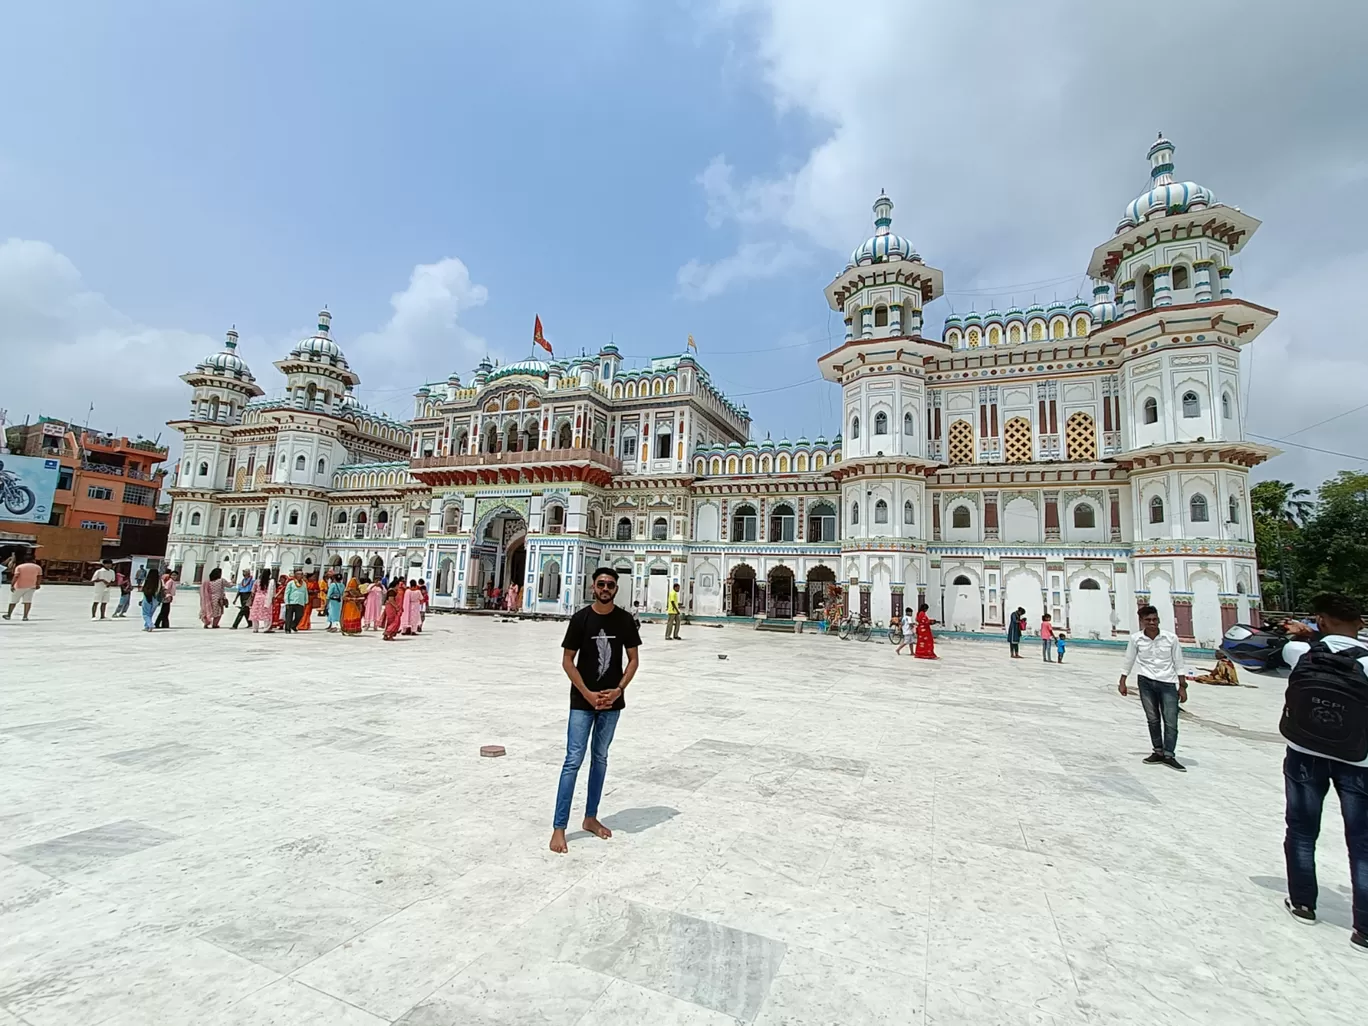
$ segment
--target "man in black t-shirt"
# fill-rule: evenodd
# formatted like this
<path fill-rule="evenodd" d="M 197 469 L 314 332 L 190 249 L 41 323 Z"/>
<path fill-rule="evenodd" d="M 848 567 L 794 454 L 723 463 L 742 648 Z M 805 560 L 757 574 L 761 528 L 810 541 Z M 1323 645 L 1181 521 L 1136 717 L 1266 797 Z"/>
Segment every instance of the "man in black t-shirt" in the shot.
<path fill-rule="evenodd" d="M 640 637 L 632 616 L 615 604 L 618 572 L 603 566 L 593 573 L 594 602 L 572 615 L 562 645 L 562 667 L 571 682 L 567 753 L 560 777 L 550 847 L 553 852 L 567 852 L 566 833 L 577 775 L 592 737 L 591 763 L 583 829 L 601 838 L 611 837 L 611 831 L 596 819 L 607 768 L 608 752 L 621 710 L 625 707 L 624 692 L 638 670 Z"/>

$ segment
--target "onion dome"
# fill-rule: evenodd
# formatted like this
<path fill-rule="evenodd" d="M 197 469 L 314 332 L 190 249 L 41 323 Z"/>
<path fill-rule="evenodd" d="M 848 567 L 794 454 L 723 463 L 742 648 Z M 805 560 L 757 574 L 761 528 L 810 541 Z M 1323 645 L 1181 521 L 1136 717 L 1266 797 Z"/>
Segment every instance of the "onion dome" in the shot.
<path fill-rule="evenodd" d="M 920 261 L 920 257 L 907 238 L 891 233 L 891 215 L 894 203 L 882 192 L 873 205 L 875 233 L 852 252 L 850 266 L 857 266 L 903 260 Z"/>
<path fill-rule="evenodd" d="M 984 324 L 995 323 L 1001 324 L 1004 321 L 1003 314 L 995 308 L 988 311 L 984 316 Z"/>
<path fill-rule="evenodd" d="M 771 438 L 767 436 L 768 437 L 760 442 L 759 447 L 764 450 L 773 450 L 775 447 L 775 443 Z"/>
<path fill-rule="evenodd" d="M 1038 304 L 1033 304 L 1025 310 L 1025 314 L 1028 318 L 1034 316 L 1044 316 L 1045 312 L 1045 308 Z"/>
<path fill-rule="evenodd" d="M 488 374 L 487 380 L 491 381 L 514 375 L 523 375 L 547 378 L 550 368 L 547 362 L 535 359 L 529 359 L 497 367 Z"/>
<path fill-rule="evenodd" d="M 325 362 L 344 368 L 349 366 L 339 346 L 330 336 L 331 313 L 325 309 L 319 312 L 317 327 L 315 333 L 299 341 L 289 353 L 290 358 Z"/>
<path fill-rule="evenodd" d="M 363 409 L 363 405 L 359 399 L 355 395 L 349 386 L 338 398 L 337 405 L 339 412 L 343 414 L 354 413 L 360 413 Z M 419 390 L 420 394 L 429 391 L 425 388 Z"/>
<path fill-rule="evenodd" d="M 1090 310 L 1095 325 L 1108 323 L 1116 319 L 1116 306 L 1110 295 L 1110 288 L 1108 284 L 1101 281 L 1096 281 L 1093 291 L 1094 299 Z"/>
<path fill-rule="evenodd" d="M 726 448 L 729 450 L 738 450 L 738 451 L 742 448 L 742 444 L 735 441 L 733 441 L 728 443 Z"/>
<path fill-rule="evenodd" d="M 1047 308 L 1047 315 L 1053 316 L 1065 313 L 1068 308 L 1062 301 L 1054 300 Z"/>
<path fill-rule="evenodd" d="M 943 330 L 947 330 L 961 327 L 963 323 L 963 318 L 959 315 L 955 314 L 951 314 L 944 319 L 943 326 Z"/>
<path fill-rule="evenodd" d="M 224 349 L 207 357 L 195 369 L 202 373 L 234 378 L 250 382 L 255 380 L 246 363 L 236 352 L 239 335 L 231 328 L 226 334 Z"/>
<path fill-rule="evenodd" d="M 799 446 L 808 446 L 810 443 L 809 439 L 805 436 L 800 436 L 795 444 Z"/>
<path fill-rule="evenodd" d="M 1014 307 L 1007 312 L 1005 319 L 1008 324 L 1015 322 L 1019 323 L 1024 321 L 1025 317 L 1024 312 L 1019 308 Z"/>
<path fill-rule="evenodd" d="M 1116 230 L 1117 234 L 1136 226 L 1152 216 L 1181 213 L 1204 209 L 1215 204 L 1216 200 L 1210 189 L 1192 182 L 1175 182 L 1173 176 L 1173 144 L 1160 135 L 1147 154 L 1151 164 L 1151 187 L 1128 204 Z"/>
<path fill-rule="evenodd" d="M 619 355 L 620 351 L 613 341 L 611 341 L 600 349 L 600 355 Z"/>
<path fill-rule="evenodd" d="M 978 326 L 982 324 L 982 317 L 976 312 L 971 312 L 970 314 L 966 315 L 963 322 L 965 326 Z"/>
<path fill-rule="evenodd" d="M 1089 308 L 1088 302 L 1081 297 L 1076 297 L 1069 305 L 1068 309 L 1071 314 L 1083 312 L 1087 312 Z"/>

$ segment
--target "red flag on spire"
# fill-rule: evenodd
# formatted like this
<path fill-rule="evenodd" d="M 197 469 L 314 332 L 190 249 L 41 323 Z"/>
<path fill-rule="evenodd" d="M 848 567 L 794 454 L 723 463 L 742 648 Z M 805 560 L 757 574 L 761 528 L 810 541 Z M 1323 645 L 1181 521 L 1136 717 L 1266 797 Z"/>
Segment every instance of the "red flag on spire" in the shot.
<path fill-rule="evenodd" d="M 535 319 L 533 339 L 534 344 L 539 346 L 546 350 L 548 354 L 554 355 L 551 344 L 544 337 L 542 324 L 538 314 Z"/>

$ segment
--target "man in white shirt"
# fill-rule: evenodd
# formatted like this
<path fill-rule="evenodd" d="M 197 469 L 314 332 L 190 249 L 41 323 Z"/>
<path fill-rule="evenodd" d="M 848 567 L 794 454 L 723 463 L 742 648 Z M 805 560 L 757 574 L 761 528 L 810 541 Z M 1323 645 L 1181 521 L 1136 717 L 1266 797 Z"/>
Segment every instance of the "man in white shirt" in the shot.
<path fill-rule="evenodd" d="M 116 581 L 116 575 L 112 567 L 112 562 L 106 559 L 102 561 L 102 565 L 95 571 L 92 580 L 94 591 L 92 598 L 91 619 L 105 620 L 109 589 Z"/>
<path fill-rule="evenodd" d="M 1318 894 L 1314 856 L 1324 800 L 1332 781 L 1339 798 L 1351 868 L 1353 930 L 1350 938 L 1355 951 L 1368 952 L 1368 750 L 1365 708 L 1368 704 L 1368 648 L 1356 639 L 1363 622 L 1359 605 L 1344 595 L 1326 594 L 1311 600 L 1321 637 L 1310 641 L 1313 632 L 1305 624 L 1289 620 L 1283 627 L 1296 638 L 1283 647 L 1282 658 L 1294 670 L 1288 682 L 1287 700 L 1280 729 L 1289 738 L 1284 763 L 1287 826 L 1284 845 L 1289 894 L 1283 905 L 1299 921 L 1313 925 Z M 1337 705 L 1342 715 L 1325 720 L 1322 715 L 1304 716 L 1305 711 Z M 1314 738 L 1324 722 L 1332 727 L 1316 750 Z"/>
<path fill-rule="evenodd" d="M 1118 690 L 1122 696 L 1128 695 L 1127 676 L 1138 667 L 1139 694 L 1148 724 L 1153 750 L 1143 761 L 1148 764 L 1162 763 L 1176 770 L 1185 771 L 1185 767 L 1175 757 L 1179 703 L 1186 702 L 1187 692 L 1180 644 L 1175 634 L 1160 629 L 1158 612 L 1153 605 L 1144 605 L 1138 611 L 1141 632 L 1131 635 L 1125 654 Z"/>

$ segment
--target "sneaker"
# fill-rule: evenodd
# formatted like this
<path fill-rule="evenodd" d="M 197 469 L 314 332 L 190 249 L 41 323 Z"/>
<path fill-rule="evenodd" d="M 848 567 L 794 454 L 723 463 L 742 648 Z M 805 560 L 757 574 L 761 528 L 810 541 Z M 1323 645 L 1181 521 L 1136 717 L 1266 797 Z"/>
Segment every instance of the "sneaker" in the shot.
<path fill-rule="evenodd" d="M 1351 932 L 1351 943 L 1357 951 L 1368 953 L 1368 936 L 1358 931 Z"/>
<path fill-rule="evenodd" d="M 1293 905 L 1290 898 L 1284 898 L 1284 906 L 1286 911 L 1298 921 L 1310 925 L 1315 924 L 1317 920 L 1315 911 L 1307 906 Z"/>
<path fill-rule="evenodd" d="M 1175 770 L 1186 772 L 1186 767 L 1173 756 L 1164 756 L 1161 761 L 1166 765 Z"/>
<path fill-rule="evenodd" d="M 1147 764 L 1157 764 L 1165 762 L 1165 757 L 1162 752 L 1154 751 L 1142 761 Z"/>

